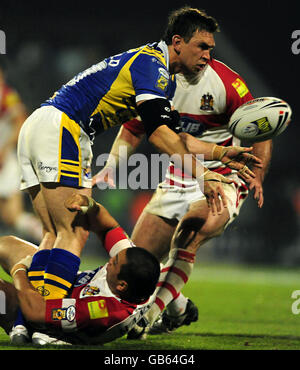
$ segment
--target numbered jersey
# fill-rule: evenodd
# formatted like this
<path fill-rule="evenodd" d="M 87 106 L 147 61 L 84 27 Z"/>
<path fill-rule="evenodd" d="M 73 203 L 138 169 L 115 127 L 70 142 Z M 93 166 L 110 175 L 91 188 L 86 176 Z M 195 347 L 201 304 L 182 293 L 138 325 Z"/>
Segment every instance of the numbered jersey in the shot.
<path fill-rule="evenodd" d="M 79 124 L 89 134 L 97 134 L 113 126 L 121 124 L 137 116 L 136 103 L 140 101 L 156 98 L 163 98 L 172 99 L 175 88 L 175 82 L 168 72 L 168 48 L 164 42 L 146 45 L 108 58 L 79 74 L 66 84 L 42 105 L 53 105 Z"/>

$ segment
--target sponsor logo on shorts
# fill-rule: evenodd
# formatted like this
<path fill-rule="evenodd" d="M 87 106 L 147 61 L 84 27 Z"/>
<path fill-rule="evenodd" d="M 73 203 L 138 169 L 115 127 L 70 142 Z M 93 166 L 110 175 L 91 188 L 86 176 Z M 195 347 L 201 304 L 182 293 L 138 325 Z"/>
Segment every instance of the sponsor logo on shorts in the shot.
<path fill-rule="evenodd" d="M 44 162 L 39 162 L 38 165 L 38 169 L 41 171 L 46 171 L 44 172 L 49 173 L 53 171 L 57 172 L 58 170 L 58 168 L 57 167 L 49 166 L 42 163 Z"/>

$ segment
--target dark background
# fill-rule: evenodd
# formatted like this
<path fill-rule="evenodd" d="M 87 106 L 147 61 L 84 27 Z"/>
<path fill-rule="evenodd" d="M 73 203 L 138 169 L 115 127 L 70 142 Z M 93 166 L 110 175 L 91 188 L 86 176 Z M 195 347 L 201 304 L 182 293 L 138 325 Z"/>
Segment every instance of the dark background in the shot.
<path fill-rule="evenodd" d="M 295 1 L 276 2 L 263 0 L 250 2 L 232 1 L 223 2 L 199 1 L 106 2 L 102 1 L 58 2 L 10 1 L 0 5 L 0 29 L 5 32 L 7 55 L 0 55 L 0 63 L 5 70 L 8 82 L 18 90 L 30 113 L 64 83 L 71 79 L 75 74 L 106 57 L 146 43 L 159 40 L 163 32 L 169 11 L 187 4 L 204 10 L 218 20 L 222 32 L 216 35 L 216 48 L 214 55 L 242 75 L 254 96 L 275 96 L 286 100 L 294 110 L 291 126 L 279 137 L 274 139 L 274 150 L 270 171 L 265 182 L 265 204 L 262 210 L 258 209 L 251 194 L 237 221 L 227 229 L 222 237 L 214 240 L 203 253 L 203 257 L 254 263 L 272 263 L 288 265 L 300 265 L 300 168 L 299 164 L 300 128 L 299 120 L 300 114 L 299 94 L 300 72 L 300 55 L 292 54 L 292 31 L 300 29 L 300 3 Z M 94 197 L 105 204 L 130 234 L 138 214 L 150 195 L 150 191 L 113 190 L 103 191 L 95 190 Z M 94 147 L 94 155 L 108 151 L 117 131 L 113 129 L 98 138 Z M 140 150 L 148 154 L 154 150 L 145 142 Z M 96 241 L 91 237 L 89 250 L 95 251 Z"/>

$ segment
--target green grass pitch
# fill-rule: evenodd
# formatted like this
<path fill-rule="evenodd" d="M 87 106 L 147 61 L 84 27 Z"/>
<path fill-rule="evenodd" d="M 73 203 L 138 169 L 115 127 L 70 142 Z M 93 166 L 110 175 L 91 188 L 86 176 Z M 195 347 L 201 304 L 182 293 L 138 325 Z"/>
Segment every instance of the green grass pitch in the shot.
<path fill-rule="evenodd" d="M 231 265 L 198 263 L 195 268 L 188 284 L 184 289 L 184 293 L 193 300 L 199 309 L 199 322 L 181 328 L 171 334 L 155 336 L 149 336 L 146 341 L 128 340 L 124 337 L 113 342 L 97 347 L 97 349 L 110 350 L 238 350 L 300 350 L 300 315 L 292 313 L 292 304 L 296 301 L 292 297 L 292 292 L 300 288 L 298 269 L 289 269 L 270 267 L 252 267 Z M 19 349 L 10 345 L 9 338 L 1 328 L 0 331 L 0 349 Z M 21 349 L 34 349 L 34 346 L 28 345 Z M 70 347 L 55 346 L 55 349 L 65 349 Z M 78 349 L 92 349 L 90 347 L 78 346 Z M 92 266 L 87 264 L 82 267 L 94 267 L 95 259 Z M 0 276 L 5 276 L 1 269 Z"/>

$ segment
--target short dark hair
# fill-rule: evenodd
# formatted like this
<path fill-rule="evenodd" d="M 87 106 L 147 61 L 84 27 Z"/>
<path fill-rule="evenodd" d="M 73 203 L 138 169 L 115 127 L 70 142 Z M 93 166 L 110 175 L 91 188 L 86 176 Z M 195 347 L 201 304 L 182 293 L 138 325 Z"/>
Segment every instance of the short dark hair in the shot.
<path fill-rule="evenodd" d="M 219 27 L 217 21 L 212 17 L 207 15 L 204 10 L 200 10 L 196 8 L 192 8 L 189 6 L 185 6 L 171 12 L 168 18 L 168 23 L 164 34 L 162 39 L 169 45 L 172 43 L 172 39 L 173 35 L 177 34 L 183 37 L 183 38 L 186 43 L 191 39 L 193 35 L 197 30 L 201 31 L 203 30 L 212 33 L 219 31 Z"/>
<path fill-rule="evenodd" d="M 148 251 L 139 247 L 127 248 L 126 255 L 127 263 L 122 265 L 118 275 L 118 279 L 127 281 L 128 286 L 127 290 L 122 294 L 122 298 L 133 303 L 139 303 L 149 298 L 153 293 L 156 287 L 160 273 L 160 265 L 156 257 Z"/>

